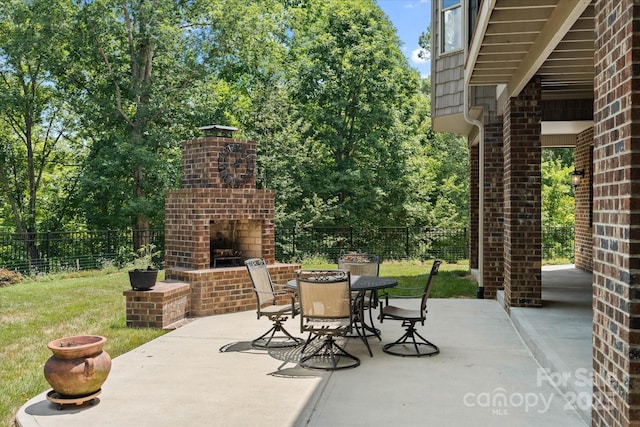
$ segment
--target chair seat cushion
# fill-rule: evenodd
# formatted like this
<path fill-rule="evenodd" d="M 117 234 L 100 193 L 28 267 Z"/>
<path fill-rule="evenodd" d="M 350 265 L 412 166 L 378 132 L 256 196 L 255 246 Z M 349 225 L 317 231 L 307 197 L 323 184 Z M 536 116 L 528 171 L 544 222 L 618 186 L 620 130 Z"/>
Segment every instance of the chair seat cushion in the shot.
<path fill-rule="evenodd" d="M 412 320 L 421 321 L 423 318 L 422 314 L 420 310 L 411 310 L 398 307 L 394 306 L 387 306 L 382 309 L 383 316 L 394 319 L 405 320 Z"/>
<path fill-rule="evenodd" d="M 260 309 L 261 315 L 286 314 L 292 314 L 291 304 L 284 304 L 282 305 L 268 305 Z M 295 307 L 296 314 L 300 313 L 299 312 L 299 306 L 296 302 Z"/>
<path fill-rule="evenodd" d="M 350 323 L 349 319 L 340 319 L 332 320 L 316 319 L 312 319 L 305 323 L 305 330 L 312 330 L 318 334 L 337 334 L 341 333 L 344 329 L 348 329 L 351 323 Z"/>

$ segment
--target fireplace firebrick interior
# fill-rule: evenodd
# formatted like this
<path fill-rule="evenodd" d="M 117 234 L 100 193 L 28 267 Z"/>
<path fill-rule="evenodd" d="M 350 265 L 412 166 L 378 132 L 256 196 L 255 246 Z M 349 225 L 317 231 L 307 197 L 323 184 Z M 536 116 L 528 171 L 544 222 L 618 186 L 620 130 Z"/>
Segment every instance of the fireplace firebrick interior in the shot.
<path fill-rule="evenodd" d="M 210 259 L 212 268 L 237 265 L 242 265 L 243 261 L 249 258 L 261 257 L 262 253 L 262 225 L 261 221 L 246 220 L 223 220 L 215 221 L 211 220 L 209 224 L 210 236 Z"/>

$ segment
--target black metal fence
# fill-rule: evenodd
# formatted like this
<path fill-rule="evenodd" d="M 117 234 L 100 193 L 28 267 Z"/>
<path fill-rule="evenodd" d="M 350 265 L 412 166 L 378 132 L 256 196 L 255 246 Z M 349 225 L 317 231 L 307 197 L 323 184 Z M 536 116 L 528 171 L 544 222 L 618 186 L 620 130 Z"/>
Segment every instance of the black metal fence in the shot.
<path fill-rule="evenodd" d="M 101 268 L 109 263 L 121 266 L 133 260 L 137 255 L 134 251 L 134 241 L 148 242 L 151 246 L 155 255 L 152 260 L 159 265 L 163 261 L 164 253 L 164 230 L 101 230 L 99 231 L 57 232 L 50 231 L 34 233 L 30 233 L 25 236 L 17 233 L 0 233 L 0 267 L 24 273 L 45 273 L 64 270 L 81 270 Z"/>
<path fill-rule="evenodd" d="M 276 232 L 276 259 L 285 262 L 295 258 L 300 259 L 309 256 L 321 256 L 334 261 L 339 255 L 352 250 L 378 254 L 382 260 L 439 258 L 451 262 L 469 258 L 469 232 L 467 228 L 395 227 L 325 227 L 295 228 L 277 227 Z M 0 232 L 0 267 L 25 273 L 58 271 L 68 269 L 78 270 L 101 268 L 110 263 L 121 267 L 135 258 L 134 242 L 148 242 L 153 246 L 154 264 L 159 265 L 164 261 L 164 230 L 141 231 L 131 230 L 103 230 L 99 231 L 32 233 L 25 240 L 21 234 Z M 562 258 L 573 259 L 573 227 L 543 227 L 543 259 Z"/>
<path fill-rule="evenodd" d="M 436 257 L 452 262 L 468 258 L 469 237 L 468 228 L 447 229 L 423 227 L 351 227 L 276 228 L 276 259 L 282 259 L 303 258 L 307 256 L 321 256 L 331 260 L 336 260 L 339 255 L 351 251 L 374 253 L 384 260 L 413 258 L 414 259 L 427 259 Z"/>
<path fill-rule="evenodd" d="M 574 258 L 574 226 L 554 227 L 548 226 L 542 228 L 542 239 L 543 243 L 542 248 L 542 256 L 543 260 L 560 259 L 567 259 L 573 262 Z"/>

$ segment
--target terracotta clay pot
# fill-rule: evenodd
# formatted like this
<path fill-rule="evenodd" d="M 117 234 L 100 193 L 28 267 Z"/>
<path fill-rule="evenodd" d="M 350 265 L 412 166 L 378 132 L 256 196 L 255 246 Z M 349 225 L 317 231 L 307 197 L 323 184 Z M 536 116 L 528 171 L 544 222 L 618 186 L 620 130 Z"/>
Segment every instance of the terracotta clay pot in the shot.
<path fill-rule="evenodd" d="M 44 376 L 55 392 L 65 397 L 77 397 L 89 395 L 99 390 L 109 374 L 111 366 L 111 359 L 108 353 L 102 350 L 106 341 L 105 337 L 94 335 L 81 335 L 62 338 L 51 341 L 47 346 L 54 353 L 44 365 Z"/>

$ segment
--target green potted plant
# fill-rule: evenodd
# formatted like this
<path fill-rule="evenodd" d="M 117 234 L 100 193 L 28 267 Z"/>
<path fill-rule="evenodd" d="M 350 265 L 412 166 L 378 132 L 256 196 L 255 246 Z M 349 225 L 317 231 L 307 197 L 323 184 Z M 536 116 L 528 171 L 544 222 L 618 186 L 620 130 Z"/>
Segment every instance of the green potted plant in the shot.
<path fill-rule="evenodd" d="M 152 289 L 155 286 L 157 278 L 158 270 L 153 264 L 153 255 L 157 254 L 153 252 L 155 245 L 148 245 L 139 249 L 137 257 L 134 261 L 134 269 L 129 270 L 129 277 L 131 286 L 133 290 L 144 291 Z"/>

